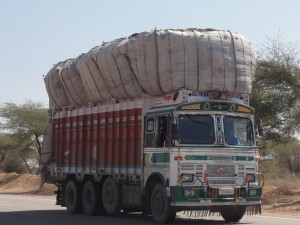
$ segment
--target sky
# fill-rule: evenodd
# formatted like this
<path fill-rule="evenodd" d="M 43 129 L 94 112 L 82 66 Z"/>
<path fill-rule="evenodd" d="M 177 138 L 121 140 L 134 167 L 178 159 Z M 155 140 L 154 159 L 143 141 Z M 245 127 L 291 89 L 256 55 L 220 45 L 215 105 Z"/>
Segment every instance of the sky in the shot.
<path fill-rule="evenodd" d="M 179 28 L 212 28 L 237 32 L 243 35 L 252 42 L 254 51 L 259 51 L 269 38 L 273 38 L 280 33 L 285 42 L 300 42 L 300 0 L 294 0 L 180 0 L 64 0 L 0 0 L 0 104 L 7 102 L 22 104 L 29 100 L 41 103 L 48 107 L 48 97 L 45 87 L 43 77 L 57 62 L 76 57 L 88 51 L 95 46 L 122 37 L 127 37 L 134 33 L 156 29 Z"/>

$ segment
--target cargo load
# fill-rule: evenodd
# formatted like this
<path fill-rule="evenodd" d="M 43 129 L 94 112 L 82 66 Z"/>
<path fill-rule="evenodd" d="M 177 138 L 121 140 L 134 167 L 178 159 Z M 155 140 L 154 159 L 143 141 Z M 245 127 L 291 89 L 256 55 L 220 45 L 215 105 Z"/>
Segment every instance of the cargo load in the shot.
<path fill-rule="evenodd" d="M 249 41 L 242 35 L 228 31 L 205 29 L 174 29 L 160 30 L 156 29 L 150 32 L 137 33 L 127 37 L 104 43 L 73 59 L 69 59 L 58 63 L 51 69 L 45 77 L 45 82 L 50 102 L 50 108 L 84 105 L 90 103 L 99 103 L 114 99 L 118 100 L 139 97 L 145 94 L 153 96 L 161 96 L 182 89 L 201 92 L 212 91 L 221 91 L 233 94 L 250 94 L 252 87 L 252 82 L 255 70 L 255 58 Z"/>

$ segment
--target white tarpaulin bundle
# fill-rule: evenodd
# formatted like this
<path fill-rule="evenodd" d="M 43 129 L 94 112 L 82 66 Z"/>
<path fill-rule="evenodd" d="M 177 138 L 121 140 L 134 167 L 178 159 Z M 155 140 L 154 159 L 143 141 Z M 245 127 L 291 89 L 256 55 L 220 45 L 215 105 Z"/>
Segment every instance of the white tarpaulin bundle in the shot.
<path fill-rule="evenodd" d="M 182 30 L 170 29 L 138 33 L 130 36 L 105 43 L 74 59 L 70 59 L 58 63 L 49 71 L 45 78 L 46 87 L 50 100 L 50 108 L 101 102 L 112 99 L 121 99 L 137 97 L 144 93 L 155 96 L 159 96 L 183 88 L 195 91 L 225 91 L 229 93 L 250 93 L 256 65 L 254 56 L 250 42 L 242 35 L 228 31 L 215 30 L 187 29 Z"/>

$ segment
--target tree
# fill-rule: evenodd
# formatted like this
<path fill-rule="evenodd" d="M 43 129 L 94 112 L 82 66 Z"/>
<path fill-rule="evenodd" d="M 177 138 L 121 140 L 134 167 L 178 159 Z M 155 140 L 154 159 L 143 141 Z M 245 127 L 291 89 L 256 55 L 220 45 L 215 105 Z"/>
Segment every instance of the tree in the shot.
<path fill-rule="evenodd" d="M 288 173 L 292 173 L 299 176 L 300 174 L 300 152 L 299 150 L 300 146 L 300 142 L 296 140 L 295 140 L 285 144 L 280 144 L 275 146 L 274 149 L 274 155 L 279 167 L 280 168 L 284 170 L 285 169 Z"/>
<path fill-rule="evenodd" d="M 299 131 L 300 125 L 300 88 L 299 45 L 296 43 L 284 43 L 279 35 L 277 38 L 269 39 L 264 47 L 258 53 L 257 66 L 256 73 L 253 85 L 253 90 L 251 96 L 251 105 L 256 109 L 256 119 L 263 121 L 266 133 L 266 138 L 276 143 L 284 143 L 290 141 L 293 136 Z"/>
<path fill-rule="evenodd" d="M 0 108 L 0 117 L 2 117 L 4 122 L 2 123 L 0 128 L 6 135 L 6 140 L 10 139 L 7 144 L 5 148 L 1 148 L 2 155 L 10 154 L 10 155 L 14 154 L 22 159 L 26 165 L 28 170 L 31 172 L 30 167 L 28 164 L 28 158 L 34 158 L 35 156 L 39 159 L 41 156 L 41 144 L 43 136 L 49 117 L 47 111 L 41 103 L 35 103 L 31 101 L 28 101 L 22 105 L 18 105 L 14 103 L 4 103 Z"/>
<path fill-rule="evenodd" d="M 1 162 L 5 159 L 7 151 L 8 150 L 12 149 L 12 141 L 13 143 L 11 136 L 12 135 L 6 134 L 0 134 L 0 162 Z"/>

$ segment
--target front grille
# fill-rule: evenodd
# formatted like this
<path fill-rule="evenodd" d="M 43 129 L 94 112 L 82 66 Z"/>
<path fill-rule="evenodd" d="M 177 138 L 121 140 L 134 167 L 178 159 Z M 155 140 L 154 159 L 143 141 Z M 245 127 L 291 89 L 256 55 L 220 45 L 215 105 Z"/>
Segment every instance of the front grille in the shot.
<path fill-rule="evenodd" d="M 244 177 L 244 173 L 245 167 L 244 165 L 238 165 L 238 177 Z"/>
<path fill-rule="evenodd" d="M 194 171 L 194 165 L 192 164 L 181 164 L 181 171 Z"/>
<path fill-rule="evenodd" d="M 246 172 L 249 173 L 255 173 L 255 168 L 246 168 Z"/>
<path fill-rule="evenodd" d="M 194 174 L 203 181 L 204 173 L 207 173 L 208 179 L 208 184 L 214 186 L 220 186 L 224 185 L 228 186 L 243 185 L 245 172 L 249 173 L 255 171 L 255 167 L 246 167 L 245 165 L 241 165 L 213 164 L 204 165 L 200 164 L 194 164 L 184 163 L 180 165 L 180 173 L 190 173 Z"/>
<path fill-rule="evenodd" d="M 235 165 L 207 165 L 207 169 L 208 177 L 235 177 Z"/>
<path fill-rule="evenodd" d="M 185 164 L 181 164 L 181 173 L 190 173 L 195 174 L 199 177 L 202 177 L 203 175 L 203 165 L 186 164 Z"/>
<path fill-rule="evenodd" d="M 231 179 L 229 180 L 218 180 L 220 179 L 216 180 L 210 180 L 208 177 L 208 184 L 211 185 L 234 185 L 236 184 L 236 180 Z"/>

